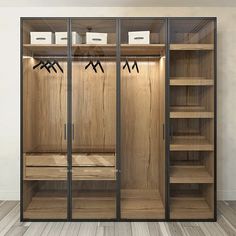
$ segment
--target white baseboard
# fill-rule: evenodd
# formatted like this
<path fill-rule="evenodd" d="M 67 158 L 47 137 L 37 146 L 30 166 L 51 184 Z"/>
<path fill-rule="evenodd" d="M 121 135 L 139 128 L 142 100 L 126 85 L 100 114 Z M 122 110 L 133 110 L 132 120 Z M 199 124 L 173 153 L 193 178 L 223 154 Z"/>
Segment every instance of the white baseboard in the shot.
<path fill-rule="evenodd" d="M 229 200 L 227 201 L 232 200 L 236 200 L 236 190 L 229 191 L 225 190 L 218 190 L 217 193 L 217 200 Z"/>
<path fill-rule="evenodd" d="M 5 200 L 3 201 L 8 200 L 15 200 L 19 201 L 20 199 L 20 193 L 18 192 L 0 191 L 0 200 Z"/>

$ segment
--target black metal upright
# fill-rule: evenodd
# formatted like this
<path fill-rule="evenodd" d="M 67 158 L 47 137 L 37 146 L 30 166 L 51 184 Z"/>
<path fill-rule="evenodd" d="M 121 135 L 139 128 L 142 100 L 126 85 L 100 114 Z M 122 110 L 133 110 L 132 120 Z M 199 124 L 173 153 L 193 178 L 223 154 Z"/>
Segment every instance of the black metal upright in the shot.
<path fill-rule="evenodd" d="M 117 220 L 120 220 L 121 216 L 120 204 L 121 200 L 120 192 L 121 184 L 121 98 L 120 94 L 121 94 L 120 88 L 121 90 L 120 73 L 120 22 L 121 24 L 120 19 L 116 19 L 116 172 L 116 212 Z"/>

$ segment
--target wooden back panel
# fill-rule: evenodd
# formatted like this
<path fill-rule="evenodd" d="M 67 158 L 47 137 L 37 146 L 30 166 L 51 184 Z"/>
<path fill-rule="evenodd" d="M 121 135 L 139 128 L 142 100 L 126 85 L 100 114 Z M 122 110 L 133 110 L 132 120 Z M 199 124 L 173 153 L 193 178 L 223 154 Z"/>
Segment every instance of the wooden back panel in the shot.
<path fill-rule="evenodd" d="M 134 69 L 131 74 L 126 70 L 121 70 L 121 158 L 121 187 L 128 189 L 142 189 L 159 188 L 159 181 L 160 149 L 162 148 L 160 144 L 160 135 L 162 128 L 162 124 L 160 124 L 160 77 L 160 67 L 159 60 L 155 61 L 138 61 L 140 73 L 137 73 Z M 123 67 L 124 63 L 122 63 L 121 68 Z"/>
<path fill-rule="evenodd" d="M 46 69 L 37 68 L 34 71 L 32 67 L 39 62 L 32 59 L 24 59 L 23 69 L 24 67 L 23 96 L 23 114 L 24 120 L 23 124 L 24 144 L 24 152 L 59 152 L 66 151 L 66 140 L 64 140 L 64 125 L 67 120 L 67 108 L 66 104 L 67 90 L 67 66 L 66 62 L 59 62 L 63 69 L 64 73 L 59 72 L 57 73 L 54 72 L 48 73 Z"/>
<path fill-rule="evenodd" d="M 73 112 L 74 134 L 73 151 L 86 151 L 90 152 L 97 151 L 102 152 L 111 151 L 115 152 L 116 108 L 116 63 L 111 61 L 101 61 L 104 70 L 104 74 L 97 65 L 97 73 L 93 70 L 91 66 L 85 71 L 85 67 L 88 63 L 88 61 L 79 62 L 75 61 L 72 68 L 73 74 L 73 79 L 72 83 L 73 89 L 72 93 L 73 99 L 73 104 L 72 106 Z"/>

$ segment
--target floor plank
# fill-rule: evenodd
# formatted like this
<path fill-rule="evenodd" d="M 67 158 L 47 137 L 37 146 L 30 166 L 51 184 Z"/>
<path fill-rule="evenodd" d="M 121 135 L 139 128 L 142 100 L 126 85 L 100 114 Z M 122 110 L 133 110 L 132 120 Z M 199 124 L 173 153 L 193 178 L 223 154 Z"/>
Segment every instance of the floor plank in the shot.
<path fill-rule="evenodd" d="M 236 201 L 230 202 L 218 202 L 218 217 L 217 222 L 149 222 L 75 222 L 20 222 L 19 217 L 19 208 L 20 210 L 19 202 L 14 202 L 10 201 L 2 202 L 0 200 L 0 236 L 36 236 L 40 235 L 55 236 L 59 235 L 62 236 L 68 235 L 73 236 L 77 235 L 82 236 L 84 235 L 89 236 L 157 236 L 223 236 L 236 236 Z"/>
<path fill-rule="evenodd" d="M 149 230 L 147 222 L 132 222 L 131 225 L 132 232 L 132 236 L 149 236 L 150 234 L 149 235 Z"/>
<path fill-rule="evenodd" d="M 220 226 L 225 232 L 227 235 L 236 236 L 236 230 L 224 216 L 219 214 L 217 221 L 217 222 Z"/>
<path fill-rule="evenodd" d="M 24 236 L 36 236 L 41 235 L 45 228 L 48 223 L 44 222 L 35 222 L 31 224 L 28 229 L 25 233 Z"/>
<path fill-rule="evenodd" d="M 221 201 L 219 201 L 217 207 L 218 205 L 218 209 L 220 213 L 224 215 L 224 216 L 234 227 L 235 229 L 236 227 L 236 215 L 234 210 L 230 206 L 230 205 L 225 202 Z"/>
<path fill-rule="evenodd" d="M 184 235 L 184 233 L 180 226 L 177 222 L 169 222 L 168 224 L 167 222 L 168 229 L 170 233 L 170 235 L 180 236 Z"/>
<path fill-rule="evenodd" d="M 133 236 L 132 235 L 131 223 L 129 222 L 119 222 L 115 223 L 115 236 L 125 236 L 123 235 L 127 236 L 125 235 L 129 236 Z"/>
<path fill-rule="evenodd" d="M 188 227 L 184 227 L 184 232 L 185 232 L 187 236 L 209 236 L 209 234 L 204 234 L 203 230 L 198 226 L 186 226 Z"/>
<path fill-rule="evenodd" d="M 150 236 L 162 236 L 163 234 L 161 231 L 161 229 L 159 223 L 155 222 L 148 222 L 148 224 L 149 232 Z"/>
<path fill-rule="evenodd" d="M 20 203 L 17 201 L 4 201 L 6 202 L 2 202 L 0 205 L 0 222 L 15 206 L 16 208 L 17 203 L 18 204 Z"/>
<path fill-rule="evenodd" d="M 95 236 L 96 234 L 98 223 L 96 222 L 83 222 L 80 227 L 79 231 L 78 236 L 85 236 L 83 235 L 90 236 Z"/>
<path fill-rule="evenodd" d="M 19 202 L 12 210 L 5 215 L 0 222 L 0 235 L 5 235 L 10 229 L 17 221 L 19 219 L 19 215 L 20 205 Z"/>

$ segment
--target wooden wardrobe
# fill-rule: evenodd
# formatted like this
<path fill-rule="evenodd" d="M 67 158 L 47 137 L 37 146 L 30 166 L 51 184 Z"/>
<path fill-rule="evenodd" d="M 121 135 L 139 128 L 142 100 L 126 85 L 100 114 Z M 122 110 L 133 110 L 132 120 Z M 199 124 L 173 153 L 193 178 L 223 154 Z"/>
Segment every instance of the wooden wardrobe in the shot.
<path fill-rule="evenodd" d="M 81 18 L 21 18 L 21 221 L 129 221 L 170 221 L 179 220 L 192 221 L 201 220 L 212 221 L 216 220 L 216 18 L 197 17 L 171 18 Z M 66 43 L 60 44 L 53 40 L 52 44 L 31 44 L 30 32 L 64 32 L 66 36 Z M 129 32 L 150 31 L 149 44 L 132 44 L 129 38 Z M 87 44 L 86 39 L 87 32 L 107 33 L 107 43 Z M 76 31 L 81 41 L 75 42 L 73 36 Z"/>

